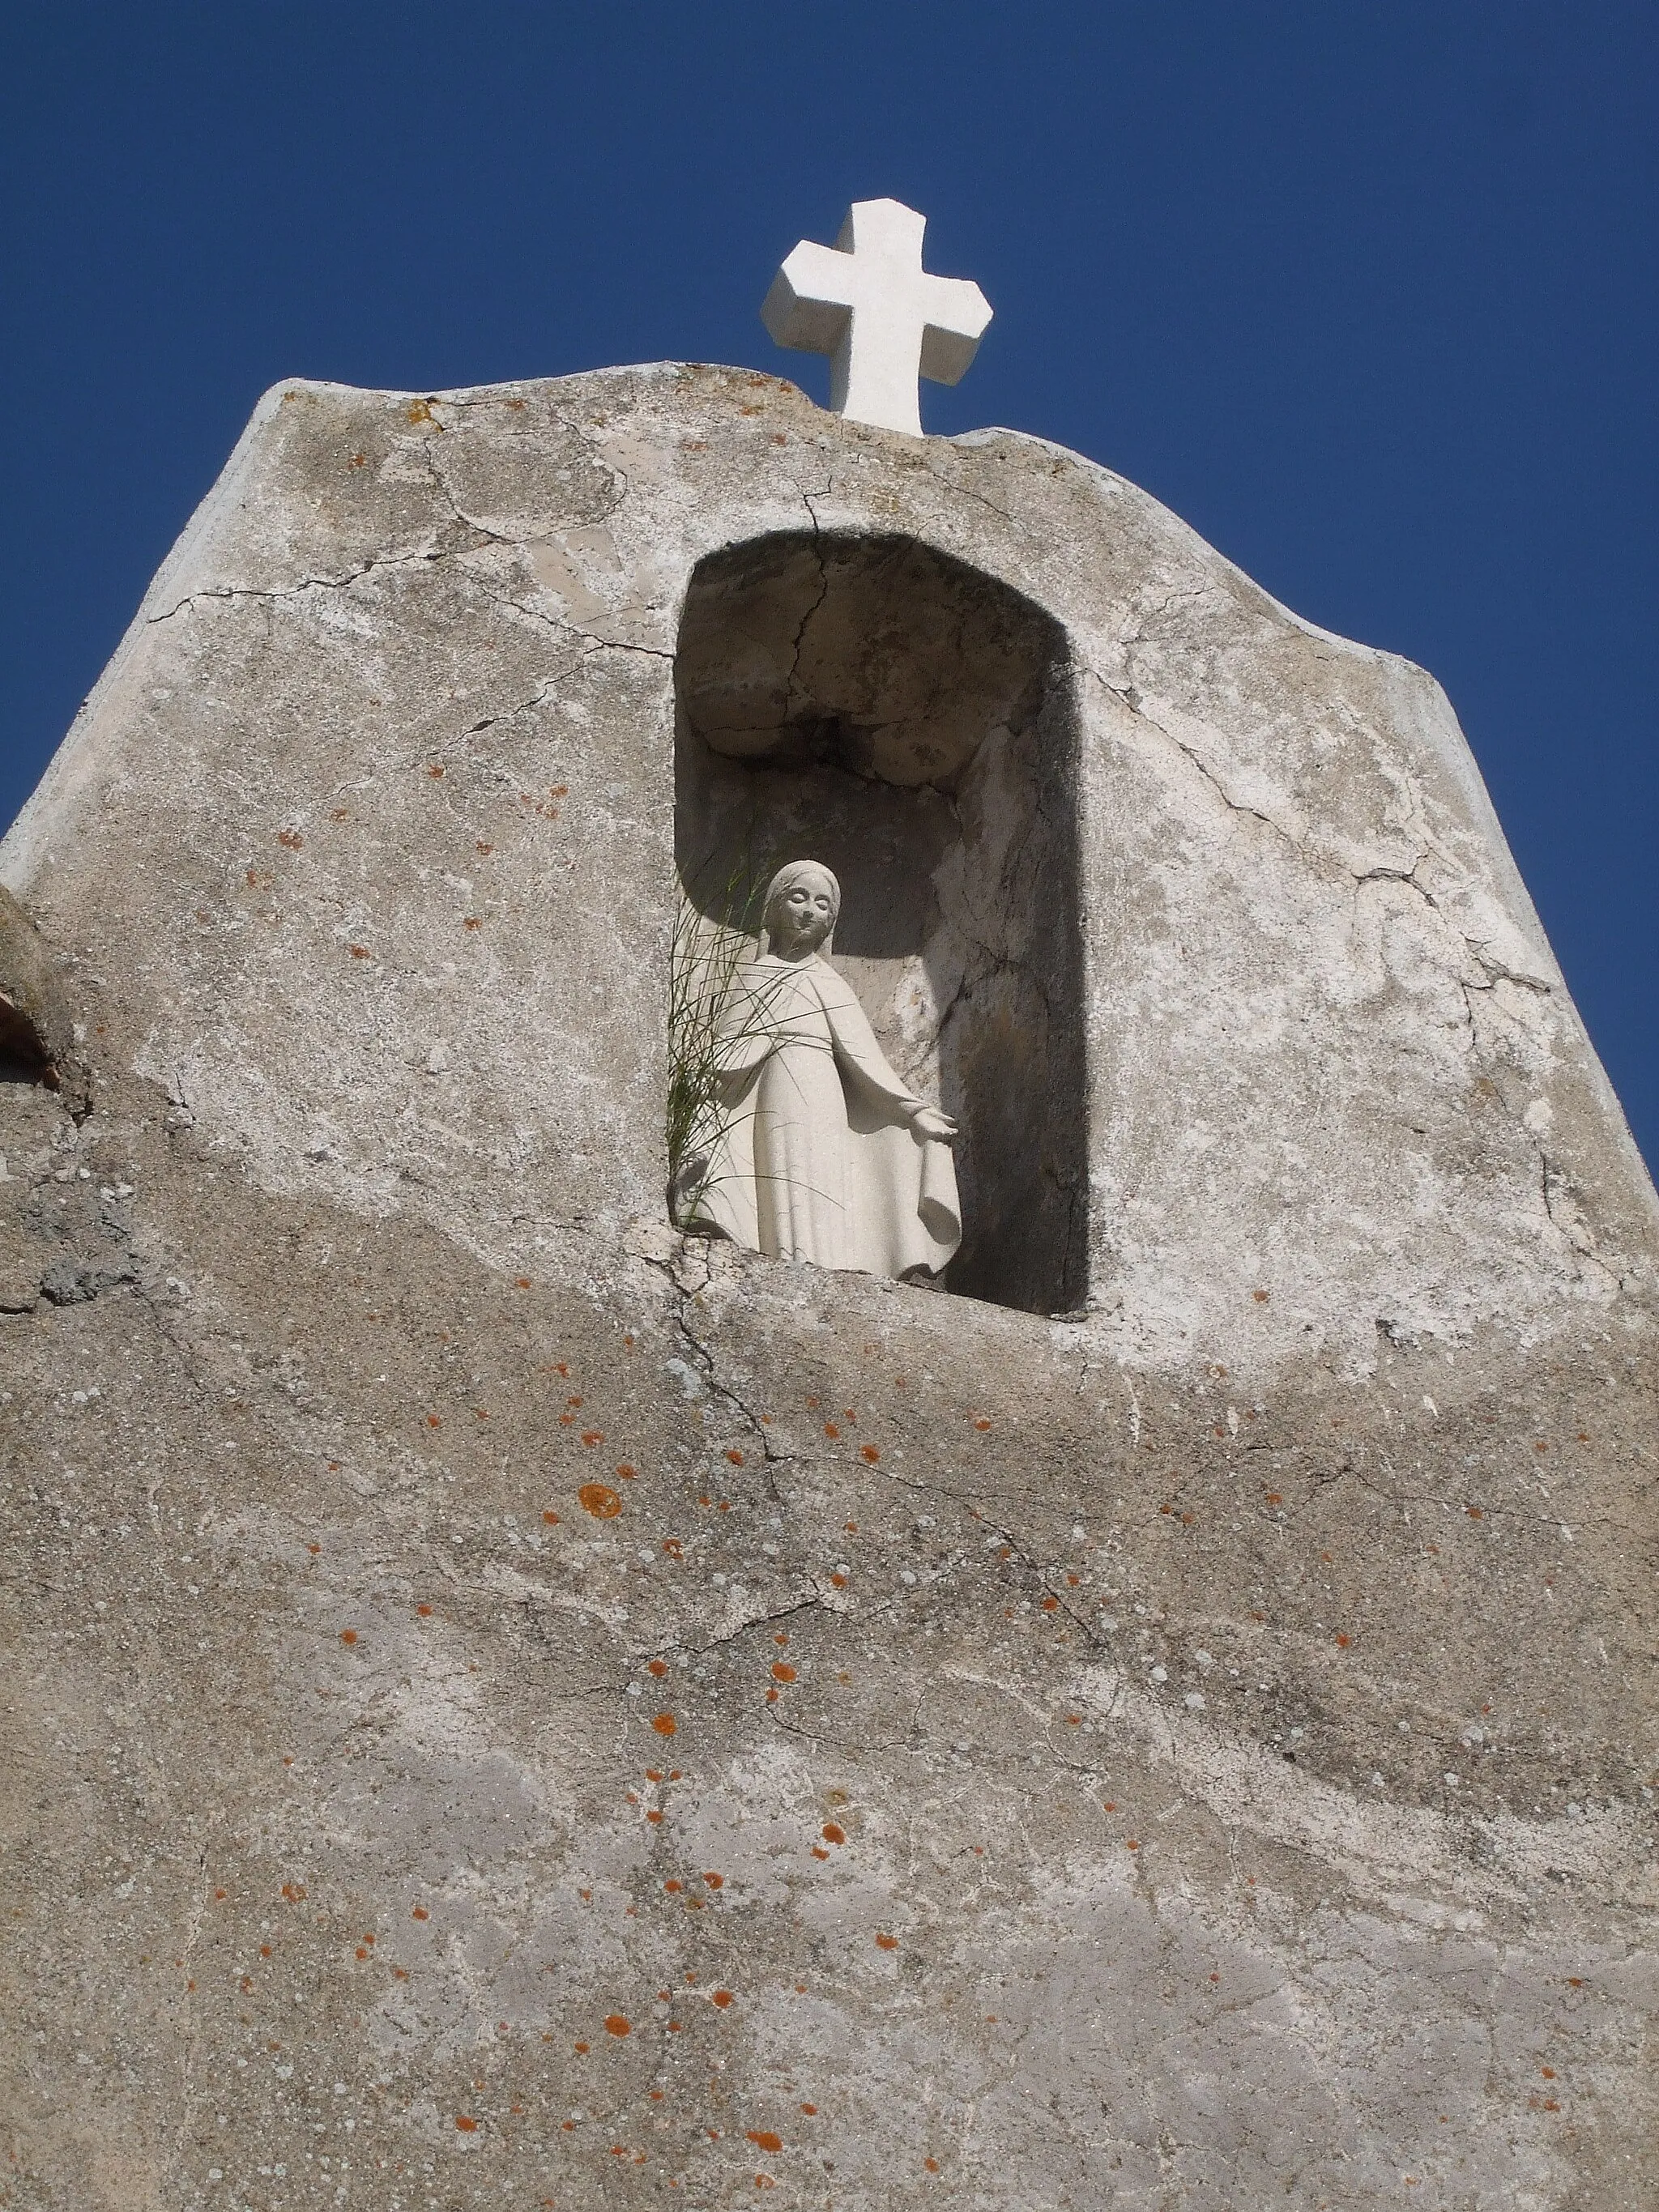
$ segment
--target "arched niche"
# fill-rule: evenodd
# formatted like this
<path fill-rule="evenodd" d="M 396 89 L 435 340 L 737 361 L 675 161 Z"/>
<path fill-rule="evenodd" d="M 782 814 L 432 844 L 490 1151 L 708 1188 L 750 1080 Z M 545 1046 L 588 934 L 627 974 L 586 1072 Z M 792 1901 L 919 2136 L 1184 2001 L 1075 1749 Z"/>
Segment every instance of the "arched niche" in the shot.
<path fill-rule="evenodd" d="M 945 1284 L 949 1291 L 1041 1314 L 1074 1310 L 1085 1297 L 1085 1116 L 1075 788 L 1076 721 L 1064 635 L 1054 619 L 1004 584 L 912 538 L 803 533 L 770 535 L 708 556 L 693 573 L 677 652 L 677 860 L 687 899 L 714 929 L 742 926 L 744 894 L 788 860 L 815 857 L 834 868 L 844 889 L 834 959 L 853 984 L 894 1066 L 958 1119 L 964 1238 Z"/>

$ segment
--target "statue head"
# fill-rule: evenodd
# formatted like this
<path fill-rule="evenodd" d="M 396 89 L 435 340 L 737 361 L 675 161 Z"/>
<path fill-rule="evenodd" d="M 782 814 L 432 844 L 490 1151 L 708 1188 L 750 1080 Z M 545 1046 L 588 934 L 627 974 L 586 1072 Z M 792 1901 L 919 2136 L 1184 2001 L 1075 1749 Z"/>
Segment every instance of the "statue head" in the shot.
<path fill-rule="evenodd" d="M 838 915 L 842 895 L 836 877 L 823 865 L 805 860 L 787 864 L 775 875 L 767 890 L 762 919 L 766 949 L 786 958 L 797 958 L 828 947 Z"/>

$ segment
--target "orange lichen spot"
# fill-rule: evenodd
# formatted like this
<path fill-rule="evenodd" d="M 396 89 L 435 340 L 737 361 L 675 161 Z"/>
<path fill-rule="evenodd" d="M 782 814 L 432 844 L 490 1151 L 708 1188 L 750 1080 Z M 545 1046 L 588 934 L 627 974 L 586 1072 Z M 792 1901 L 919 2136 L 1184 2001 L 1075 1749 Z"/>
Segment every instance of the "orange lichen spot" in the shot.
<path fill-rule="evenodd" d="M 895 1950 L 898 1946 L 898 1939 L 894 1936 L 885 1933 L 878 1933 L 875 1937 L 875 1942 L 878 1948 L 886 1951 Z"/>
<path fill-rule="evenodd" d="M 551 1526 L 560 1525 L 561 1516 L 556 1512 L 550 1510 L 544 1510 L 542 1518 L 544 1524 Z"/>
<path fill-rule="evenodd" d="M 797 1678 L 797 1671 L 785 1662 L 781 1660 L 773 1662 L 770 1671 L 775 1680 L 783 1683 L 793 1682 Z"/>
<path fill-rule="evenodd" d="M 619 1479 L 631 1480 L 636 1479 L 637 1471 L 632 1463 L 618 1463 L 615 1471 Z"/>
<path fill-rule="evenodd" d="M 308 1894 L 305 1884 L 283 1884 L 281 1893 L 284 1899 L 293 1902 L 304 1901 Z"/>
<path fill-rule="evenodd" d="M 856 1522 L 850 1521 L 844 1524 L 846 1533 L 852 1534 L 858 1534 L 859 1525 Z"/>
<path fill-rule="evenodd" d="M 1196 1517 L 1193 1513 L 1188 1511 L 1181 1513 L 1180 1517 L 1182 1525 L 1190 1526 L 1194 1524 Z"/>
<path fill-rule="evenodd" d="M 222 1901 L 227 1898 L 228 1893 L 223 1887 L 215 1889 L 214 1895 L 216 1901 Z"/>
<path fill-rule="evenodd" d="M 259 1949 L 261 1957 L 268 1958 L 272 1954 L 271 1947 L 269 1943 L 260 1945 Z"/>
<path fill-rule="evenodd" d="M 775 1644 L 779 1646 L 786 1646 L 790 1639 L 787 1632 L 776 1632 L 774 1638 Z"/>
<path fill-rule="evenodd" d="M 1351 1642 L 1350 1637 L 1346 1633 L 1338 1633 L 1335 1638 L 1337 1648 L 1344 1650 L 1349 1648 Z"/>
<path fill-rule="evenodd" d="M 1264 1288 L 1258 1288 L 1252 1292 L 1252 1297 L 1255 1302 L 1260 1304 L 1265 1304 L 1268 1302 L 1270 1295 L 1269 1291 Z"/>
<path fill-rule="evenodd" d="M 975 1419 L 974 1425 L 976 1430 L 981 1432 L 988 1431 L 993 1425 L 990 1419 L 981 1415 Z"/>
<path fill-rule="evenodd" d="M 723 1988 L 717 1988 L 712 1994 L 712 2002 L 716 2008 L 722 2009 L 729 2008 L 733 2002 L 733 1994 L 729 1990 Z"/>
<path fill-rule="evenodd" d="M 661 1679 L 665 1675 L 668 1670 L 666 1662 L 659 1657 L 647 1662 L 647 1672 L 657 1679 Z"/>
<path fill-rule="evenodd" d="M 1048 1595 L 1042 1601 L 1042 1609 L 1047 1612 L 1052 1612 L 1057 1609 L 1059 1601 L 1054 1595 Z"/>
<path fill-rule="evenodd" d="M 1126 1839 L 1126 1848 L 1131 1851 L 1138 1851 L 1140 1847 L 1139 1841 L 1135 1839 Z"/>
<path fill-rule="evenodd" d="M 832 1573 L 830 1577 L 832 1586 L 837 1589 L 845 1589 L 848 1585 L 848 1576 L 837 1571 Z"/>
<path fill-rule="evenodd" d="M 424 1425 L 431 1429 L 436 1429 L 441 1426 L 441 1418 L 434 1413 L 430 1413 L 425 1417 Z"/>
<path fill-rule="evenodd" d="M 744 1462 L 744 1455 L 741 1450 L 734 1447 L 726 1449 L 725 1455 L 727 1461 L 735 1466 L 741 1467 Z"/>
<path fill-rule="evenodd" d="M 1116 1801 L 1103 1801 L 1103 1809 L 1109 1813 L 1115 1813 L 1118 1808 Z"/>
<path fill-rule="evenodd" d="M 659 1810 L 653 1809 L 647 1812 L 646 1818 L 648 1822 L 653 1824 L 660 1824 L 664 1817 L 663 1814 Z"/>
<path fill-rule="evenodd" d="M 307 1544 L 307 1549 L 309 1553 L 314 1556 L 320 1553 L 322 1547 L 319 1543 L 312 1542 Z"/>
<path fill-rule="evenodd" d="M 357 1640 L 357 1631 L 349 1628 L 340 1632 L 339 1639 L 343 1644 L 349 1646 L 355 1645 Z"/>
<path fill-rule="evenodd" d="M 488 857 L 493 854 L 494 848 L 492 843 L 477 840 L 475 843 L 475 850 L 480 856 Z"/>
<path fill-rule="evenodd" d="M 476 932 L 483 927 L 482 917 L 473 916 L 464 917 L 464 928 L 470 932 Z"/>
<path fill-rule="evenodd" d="M 521 1289 L 528 1289 L 532 1286 L 531 1279 L 523 1277 L 515 1278 L 515 1287 Z"/>
<path fill-rule="evenodd" d="M 591 1482 L 582 1486 L 578 1493 L 579 1500 L 585 1510 L 595 1517 L 605 1518 L 617 1517 L 622 1509 L 622 1501 L 617 1492 L 604 1483 Z"/>
<path fill-rule="evenodd" d="M 879 1462 L 881 1455 L 879 1449 L 872 1444 L 866 1443 L 860 1447 L 860 1456 L 868 1463 L 873 1465 Z"/>
<path fill-rule="evenodd" d="M 1534 1449 L 1537 1453 L 1542 1454 L 1547 1452 L 1548 1445 L 1545 1440 L 1540 1439 L 1535 1442 Z"/>
<path fill-rule="evenodd" d="M 1576 1989 L 1583 1987 L 1585 1984 L 1584 1978 L 1574 1976 L 1566 1978 L 1567 1985 Z M 220 1892 L 216 1893 L 222 1896 L 224 1893 Z"/>
<path fill-rule="evenodd" d="M 619 2014 L 613 2014 L 605 2017 L 604 2025 L 607 2033 L 617 2039 L 624 2038 L 631 2032 L 631 2023 L 627 2017 Z"/>
<path fill-rule="evenodd" d="M 1467 1516 L 1476 1521 L 1484 1517 L 1484 1510 L 1477 1506 L 1469 1506 L 1466 1508 Z"/>
<path fill-rule="evenodd" d="M 804 2102 L 799 2106 L 799 2110 L 805 2114 L 810 2117 L 817 2117 L 817 2108 L 815 2104 Z"/>
<path fill-rule="evenodd" d="M 476 2131 L 478 2126 L 477 2119 L 471 2116 L 463 2114 L 455 2116 L 454 2124 L 457 2130 L 465 2132 Z"/>
<path fill-rule="evenodd" d="M 704 1872 L 702 1878 L 707 1886 L 712 1889 L 718 1890 L 723 1887 L 725 1877 L 717 1872 Z"/>
<path fill-rule="evenodd" d="M 766 1702 L 774 1703 L 778 1701 L 780 1695 L 778 1689 L 775 1686 L 768 1688 L 766 1693 Z"/>
<path fill-rule="evenodd" d="M 1081 1577 L 1076 1573 L 1068 1572 L 1066 1576 L 1066 1581 L 1069 1587 L 1076 1588 L 1080 1585 Z"/>
<path fill-rule="evenodd" d="M 830 1854 L 819 1845 L 814 1845 L 811 1847 L 811 1856 L 816 1859 L 821 1861 L 827 1861 Z"/>
<path fill-rule="evenodd" d="M 434 780 L 442 780 L 446 772 L 444 764 L 441 763 L 433 763 L 428 765 L 428 775 Z"/>
<path fill-rule="evenodd" d="M 680 1540 L 671 1538 L 663 1540 L 661 1548 L 665 1555 L 675 1559 L 684 1559 L 684 1543 Z"/>
<path fill-rule="evenodd" d="M 764 2130 L 750 2130 L 746 2132 L 746 2138 L 769 2154 L 779 2153 L 783 2147 L 781 2137 L 774 2131 Z"/>
<path fill-rule="evenodd" d="M 287 849 L 296 851 L 302 848 L 305 842 L 302 835 L 295 830 L 285 830 L 278 833 L 277 842 Z"/>
<path fill-rule="evenodd" d="M 350 957 L 357 960 L 362 960 L 373 957 L 369 949 L 361 945 L 352 944 L 349 947 Z"/>
<path fill-rule="evenodd" d="M 595 1430 L 592 1430 L 582 1432 L 581 1440 L 584 1445 L 589 1448 L 596 1447 L 605 1441 L 604 1432 Z"/>
<path fill-rule="evenodd" d="M 815 1395 L 807 1397 L 805 1401 L 805 1407 L 809 1410 L 817 1408 L 820 1402 L 818 1396 Z"/>
<path fill-rule="evenodd" d="M 1082 1717 L 1078 1714 L 1068 1713 L 1065 1717 L 1067 1724 L 1076 1726 L 1080 1724 Z"/>
<path fill-rule="evenodd" d="M 577 2055 L 587 2055 L 590 2047 L 586 2041 L 577 2041 L 573 2047 Z"/>
<path fill-rule="evenodd" d="M 724 1514 L 732 1510 L 731 1500 L 722 1499 L 718 1504 L 718 1510 Z"/>
<path fill-rule="evenodd" d="M 428 1909 L 420 1905 L 416 1905 L 411 1911 L 411 1917 L 416 1920 L 423 1922 L 428 1920 L 430 1916 Z"/>
<path fill-rule="evenodd" d="M 847 1839 L 844 1829 L 836 1821 L 825 1822 L 821 1830 L 821 1834 L 825 1841 L 835 1845 L 843 1845 Z"/>
<path fill-rule="evenodd" d="M 672 1712 L 663 1711 L 653 1717 L 651 1725 L 655 1732 L 665 1737 L 671 1737 L 676 1733 L 677 1724 L 675 1717 Z"/>
<path fill-rule="evenodd" d="M 360 469 L 367 465 L 367 455 L 360 452 L 349 457 L 347 464 L 348 467 L 354 470 Z"/>
<path fill-rule="evenodd" d="M 364 1946 L 357 1946 L 355 1955 L 360 1960 L 366 1960 L 369 1954 Z"/>
<path fill-rule="evenodd" d="M 924 2159 L 924 2165 L 927 2171 L 932 2173 L 937 2173 L 940 2171 L 939 2161 L 931 2155 Z"/>
<path fill-rule="evenodd" d="M 823 1432 L 828 1439 L 836 1440 L 840 1437 L 841 1431 L 838 1425 L 832 1422 L 827 1422 L 823 1425 Z"/>
<path fill-rule="evenodd" d="M 1540 2073 L 1543 2078 L 1549 2080 L 1557 2079 L 1556 2069 L 1549 2066 L 1546 2065 L 1540 2067 Z"/>
<path fill-rule="evenodd" d="M 683 1893 L 683 1884 L 678 1879 L 670 1878 L 664 1882 L 664 1889 L 666 1893 L 679 1894 Z"/>
<path fill-rule="evenodd" d="M 754 2178 L 755 2187 L 758 2190 L 770 2189 L 777 2185 L 774 2178 L 767 2173 L 757 2173 Z"/>

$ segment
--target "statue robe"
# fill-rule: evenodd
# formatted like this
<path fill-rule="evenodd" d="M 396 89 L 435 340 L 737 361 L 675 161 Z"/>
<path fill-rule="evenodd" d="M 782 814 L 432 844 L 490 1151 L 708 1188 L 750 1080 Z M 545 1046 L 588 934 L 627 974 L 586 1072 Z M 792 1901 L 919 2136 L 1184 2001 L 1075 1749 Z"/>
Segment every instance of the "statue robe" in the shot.
<path fill-rule="evenodd" d="M 717 1099 L 705 1170 L 690 1212 L 693 1221 L 718 1230 L 738 1244 L 769 1255 L 894 1279 L 920 1268 L 936 1274 L 954 1254 L 961 1237 L 959 1202 L 951 1147 L 914 1133 L 908 1115 L 921 1103 L 892 1071 L 849 984 L 817 954 L 794 963 L 765 955 L 740 969 L 720 1016 L 716 1039 Z"/>

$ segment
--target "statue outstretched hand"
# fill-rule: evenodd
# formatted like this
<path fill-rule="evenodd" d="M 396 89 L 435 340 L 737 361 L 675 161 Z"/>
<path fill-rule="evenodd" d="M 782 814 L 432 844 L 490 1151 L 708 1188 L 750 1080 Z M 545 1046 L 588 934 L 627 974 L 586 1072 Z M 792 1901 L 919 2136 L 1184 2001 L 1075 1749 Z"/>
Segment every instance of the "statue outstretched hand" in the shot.
<path fill-rule="evenodd" d="M 953 1142 L 959 1133 L 956 1121 L 936 1108 L 923 1105 L 910 1115 L 910 1126 L 916 1135 L 924 1139 L 932 1139 L 948 1144 Z"/>

